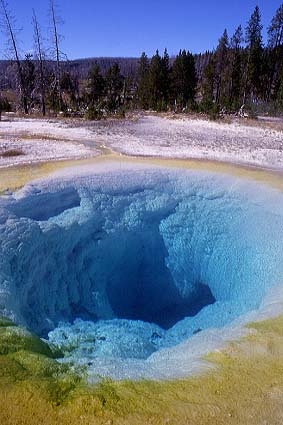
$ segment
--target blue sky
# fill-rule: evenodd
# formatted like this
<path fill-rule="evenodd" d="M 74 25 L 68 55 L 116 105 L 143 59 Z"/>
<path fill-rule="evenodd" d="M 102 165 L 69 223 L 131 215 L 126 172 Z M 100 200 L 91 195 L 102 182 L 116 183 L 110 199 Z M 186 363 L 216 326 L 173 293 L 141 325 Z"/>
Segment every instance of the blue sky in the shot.
<path fill-rule="evenodd" d="M 245 26 L 254 8 L 258 4 L 261 10 L 263 25 L 268 25 L 277 8 L 283 3 L 279 0 L 213 0 L 115 0 L 101 1 L 91 0 L 57 0 L 61 16 L 65 23 L 60 26 L 60 32 L 65 36 L 62 45 L 62 50 L 67 53 L 69 59 L 98 56 L 139 56 L 143 50 L 150 56 L 157 48 L 162 51 L 166 46 L 170 54 L 176 54 L 180 48 L 186 48 L 195 53 L 214 48 L 225 27 L 227 27 L 230 35 L 239 24 Z M 8 0 L 10 7 L 17 19 L 18 26 L 23 29 L 20 37 L 22 41 L 21 46 L 23 52 L 32 49 L 32 31 L 31 20 L 32 8 L 36 9 L 43 33 L 48 33 L 48 0 Z M 0 48 L 0 53 L 3 57 L 4 49 Z"/>

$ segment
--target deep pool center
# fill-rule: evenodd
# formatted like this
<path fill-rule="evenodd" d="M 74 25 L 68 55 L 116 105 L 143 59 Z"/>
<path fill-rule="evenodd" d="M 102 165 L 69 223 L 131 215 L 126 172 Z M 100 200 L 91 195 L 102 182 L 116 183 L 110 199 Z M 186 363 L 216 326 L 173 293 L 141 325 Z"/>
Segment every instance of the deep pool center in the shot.
<path fill-rule="evenodd" d="M 15 194 L 2 197 L 0 201 L 0 313 L 13 319 L 59 347 L 65 354 L 63 361 L 71 360 L 88 366 L 90 373 L 115 377 L 151 377 L 168 376 L 168 368 L 186 358 L 186 349 L 194 337 L 211 328 L 220 329 L 253 310 L 258 309 L 269 290 L 283 281 L 283 198 L 281 192 L 225 175 L 191 171 L 126 165 L 96 171 L 88 169 L 78 174 L 58 176 L 31 184 Z M 170 361 L 167 366 L 163 363 L 166 356 Z"/>

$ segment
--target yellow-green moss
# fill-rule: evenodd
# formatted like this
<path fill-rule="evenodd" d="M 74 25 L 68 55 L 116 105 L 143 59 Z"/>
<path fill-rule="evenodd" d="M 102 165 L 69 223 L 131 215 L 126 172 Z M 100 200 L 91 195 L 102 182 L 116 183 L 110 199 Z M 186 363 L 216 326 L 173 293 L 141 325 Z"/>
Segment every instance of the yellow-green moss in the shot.
<path fill-rule="evenodd" d="M 201 376 L 185 379 L 166 382 L 143 381 L 137 382 L 128 381 L 116 382 L 107 379 L 94 386 L 84 385 L 77 374 L 41 354 L 22 351 L 0 356 L 0 369 L 4 370 L 6 375 L 2 373 L 0 381 L 7 383 L 7 372 L 14 376 L 14 382 L 10 380 L 9 385 L 0 386 L 0 423 L 7 425 L 36 425 L 40 424 L 53 425 L 139 424 L 206 425 L 264 425 L 281 425 L 283 414 L 283 356 L 280 354 L 283 346 L 281 318 L 248 325 L 257 330 L 253 336 L 232 344 L 224 351 L 212 353 L 205 358 L 217 366 Z"/>
<path fill-rule="evenodd" d="M 4 317 L 1 317 L 0 315 L 0 329 L 1 327 L 16 326 L 16 324 L 9 319 Z"/>
<path fill-rule="evenodd" d="M 30 376 L 47 378 L 52 377 L 58 378 L 58 377 L 62 376 L 69 371 L 69 366 L 66 364 L 61 364 L 49 358 L 44 355 L 25 351 L 22 350 L 17 352 L 10 354 L 10 358 L 14 360 L 28 372 Z"/>
<path fill-rule="evenodd" d="M 52 351 L 48 345 L 35 335 L 20 327 L 2 326 L 0 329 L 0 355 L 4 355 L 22 350 L 24 350 L 36 353 L 42 354 L 49 357 L 55 357 L 55 355 Z"/>
<path fill-rule="evenodd" d="M 55 360 L 56 355 L 47 344 L 35 335 L 20 327 L 2 326 L 0 329 L 0 399 L 4 394 L 11 393 L 17 393 L 18 389 L 22 387 L 22 393 L 28 392 L 33 398 L 35 394 L 50 404 L 50 406 L 58 406 L 68 399 L 77 389 L 82 383 L 83 370 L 73 370 L 70 364 L 62 364 Z M 0 424 L 5 423 L 0 420 Z"/>
<path fill-rule="evenodd" d="M 262 334 L 271 333 L 275 333 L 279 336 L 283 337 L 283 315 L 276 318 L 258 322 L 253 322 L 247 325 L 248 328 L 256 329 L 256 330 L 261 332 Z"/>

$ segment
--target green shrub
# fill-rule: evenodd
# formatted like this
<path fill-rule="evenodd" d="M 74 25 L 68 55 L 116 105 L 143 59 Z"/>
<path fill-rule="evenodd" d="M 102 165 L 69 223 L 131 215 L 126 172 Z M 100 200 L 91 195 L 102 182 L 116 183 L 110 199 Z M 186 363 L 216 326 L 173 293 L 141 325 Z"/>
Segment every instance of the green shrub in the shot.
<path fill-rule="evenodd" d="M 6 97 L 2 97 L 4 98 L 0 99 L 0 111 L 3 112 L 11 112 L 12 110 L 11 104 L 10 103 Z"/>
<path fill-rule="evenodd" d="M 98 107 L 89 107 L 86 112 L 85 114 L 85 118 L 88 120 L 101 120 L 103 118 L 103 114 L 102 110 Z"/>

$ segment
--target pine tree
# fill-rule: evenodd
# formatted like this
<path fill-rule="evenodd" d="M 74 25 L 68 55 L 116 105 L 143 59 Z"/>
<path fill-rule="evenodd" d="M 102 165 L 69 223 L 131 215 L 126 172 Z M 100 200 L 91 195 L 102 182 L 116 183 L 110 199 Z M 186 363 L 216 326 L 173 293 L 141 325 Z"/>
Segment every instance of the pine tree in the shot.
<path fill-rule="evenodd" d="M 107 108 L 110 112 L 117 111 L 121 104 L 121 98 L 124 82 L 124 78 L 121 74 L 119 66 L 116 62 L 113 66 L 108 69 L 106 73 L 105 78 L 107 97 Z"/>
<path fill-rule="evenodd" d="M 86 90 L 86 95 L 88 106 L 90 106 L 93 108 L 102 100 L 105 94 L 105 81 L 102 75 L 101 74 L 99 65 L 95 64 L 90 71 L 88 75 Z"/>
<path fill-rule="evenodd" d="M 161 85 L 162 99 L 165 109 L 167 109 L 167 106 L 169 98 L 170 77 L 170 60 L 168 52 L 166 48 L 165 48 L 162 60 L 162 76 Z"/>
<path fill-rule="evenodd" d="M 167 109 L 167 105 L 169 93 L 169 57 L 166 49 L 162 58 L 157 50 L 155 55 L 152 58 L 150 62 L 148 76 L 149 98 L 149 107 L 155 110 L 159 110 L 159 111 Z"/>
<path fill-rule="evenodd" d="M 283 3 L 277 10 L 275 15 L 272 20 L 270 25 L 268 28 L 268 45 L 269 53 L 268 57 L 270 66 L 269 69 L 269 79 L 267 100 L 270 100 L 272 92 L 274 93 L 275 101 L 277 98 L 277 94 L 280 94 L 281 80 L 283 85 L 283 25 Z"/>
<path fill-rule="evenodd" d="M 72 108 L 73 109 L 77 109 L 79 101 L 79 83 L 77 77 L 69 72 L 63 72 L 61 76 L 61 87 L 62 99 L 68 107 Z"/>
<path fill-rule="evenodd" d="M 90 120 L 102 118 L 103 114 L 102 110 L 104 106 L 104 104 L 106 93 L 106 83 L 104 78 L 101 73 L 99 65 L 96 62 L 92 67 L 88 74 L 88 78 L 87 79 L 85 88 L 83 92 L 83 98 L 86 109 L 87 109 L 86 116 Z"/>
<path fill-rule="evenodd" d="M 257 100 L 261 92 L 262 68 L 263 42 L 262 44 L 262 31 L 263 27 L 261 23 L 261 17 L 258 5 L 256 7 L 248 23 L 246 30 L 246 39 L 248 54 L 247 62 L 246 67 L 246 73 L 244 95 L 244 99 L 243 103 L 245 103 L 248 95 L 252 101 Z"/>
<path fill-rule="evenodd" d="M 229 45 L 227 29 L 225 29 L 223 34 L 219 41 L 215 54 L 215 80 L 216 86 L 215 90 L 216 92 L 215 96 L 216 104 L 220 105 L 225 97 L 225 85 L 226 81 L 225 81 L 228 62 L 228 43 Z"/>
<path fill-rule="evenodd" d="M 215 101 L 214 97 L 215 77 L 215 59 L 214 55 L 213 55 L 204 70 L 203 75 L 201 91 L 202 91 L 202 109 L 206 112 L 211 109 L 213 108 Z"/>
<path fill-rule="evenodd" d="M 149 76 L 149 61 L 147 55 L 143 52 L 139 61 L 137 73 L 137 94 L 138 104 L 140 108 L 144 109 L 148 109 L 149 105 L 149 86 L 148 82 Z"/>
<path fill-rule="evenodd" d="M 182 109 L 188 107 L 188 103 L 192 104 L 194 103 L 196 88 L 196 78 L 195 63 L 193 55 L 185 50 L 181 51 L 181 49 L 173 64 L 171 74 L 171 96 L 172 100 L 177 107 L 181 107 Z"/>
<path fill-rule="evenodd" d="M 275 15 L 272 20 L 270 25 L 268 28 L 268 46 L 273 49 L 277 48 L 283 44 L 283 3 L 277 10 Z"/>
<path fill-rule="evenodd" d="M 236 29 L 230 41 L 230 74 L 229 97 L 229 104 L 232 109 L 236 109 L 240 108 L 240 100 L 242 80 L 243 80 L 242 75 L 242 51 L 243 33 L 241 25 Z"/>
<path fill-rule="evenodd" d="M 156 110 L 161 105 L 162 101 L 162 83 L 161 83 L 163 76 L 163 68 L 162 59 L 160 55 L 158 49 L 155 54 L 152 58 L 150 62 L 148 77 L 149 91 L 149 107 Z"/>

